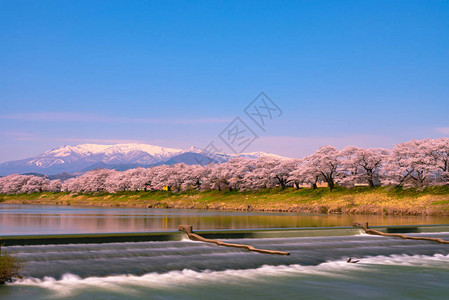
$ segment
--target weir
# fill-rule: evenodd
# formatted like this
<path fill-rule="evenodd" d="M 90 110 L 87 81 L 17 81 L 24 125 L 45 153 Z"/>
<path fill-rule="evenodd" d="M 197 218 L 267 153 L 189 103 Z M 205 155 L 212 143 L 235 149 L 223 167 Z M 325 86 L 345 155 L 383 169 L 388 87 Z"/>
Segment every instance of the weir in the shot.
<path fill-rule="evenodd" d="M 0 235 L 1 243 L 5 246 L 32 245 L 73 244 L 90 244 L 113 243 L 141 242 L 152 241 L 180 241 L 189 237 L 185 232 L 177 231 L 165 231 L 161 232 L 145 232 L 123 233 L 65 234 L 37 235 Z M 348 236 L 366 233 L 362 227 L 347 226 L 349 227 L 319 227 L 256 229 L 205 230 L 199 230 L 194 232 L 206 239 L 236 239 L 259 238 L 277 238 L 300 237 Z M 385 226 L 370 226 L 370 229 L 385 233 L 414 233 L 449 232 L 449 224 L 442 225 Z"/>
<path fill-rule="evenodd" d="M 25 265 L 22 276 L 43 279 L 49 276 L 58 280 L 70 273 L 81 278 L 112 276 L 121 274 L 129 280 L 124 274 L 131 274 L 141 276 L 155 273 L 177 278 L 183 274 L 183 270 L 191 270 L 197 272 L 230 272 L 232 279 L 234 270 L 256 270 L 260 268 L 284 268 L 292 265 L 301 274 L 309 267 L 319 270 L 327 264 L 336 265 L 338 270 L 352 268 L 347 262 L 349 258 L 358 262 L 357 267 L 377 261 L 385 263 L 385 257 L 391 257 L 387 260 L 419 260 L 428 256 L 430 260 L 447 261 L 449 254 L 449 245 L 420 240 L 413 240 L 365 234 L 363 228 L 351 227 L 338 228 L 301 228 L 246 230 L 203 230 L 194 232 L 206 239 L 217 239 L 229 244 L 250 245 L 256 249 L 285 252 L 291 255 L 269 255 L 251 252 L 244 248 L 222 247 L 210 243 L 191 241 L 185 232 L 171 232 L 124 234 L 57 235 L 49 236 L 3 236 L 4 250 L 22 261 Z M 449 226 L 396 226 L 394 227 L 369 227 L 386 233 L 390 230 L 410 232 L 410 236 L 438 238 L 449 241 Z"/>
<path fill-rule="evenodd" d="M 398 233 L 391 233 L 391 231 L 384 232 L 377 230 L 370 229 L 368 226 L 368 222 L 360 223 L 355 222 L 354 225 L 356 227 L 362 227 L 366 234 L 385 236 L 392 237 L 396 237 L 404 239 L 417 240 L 421 240 L 435 242 L 442 244 L 449 244 L 449 241 L 440 238 L 422 237 L 418 237 L 408 236 L 404 234 Z M 418 232 L 416 228 L 412 227 L 414 228 L 408 228 L 407 232 Z M 401 232 L 396 230 L 395 232 Z"/>

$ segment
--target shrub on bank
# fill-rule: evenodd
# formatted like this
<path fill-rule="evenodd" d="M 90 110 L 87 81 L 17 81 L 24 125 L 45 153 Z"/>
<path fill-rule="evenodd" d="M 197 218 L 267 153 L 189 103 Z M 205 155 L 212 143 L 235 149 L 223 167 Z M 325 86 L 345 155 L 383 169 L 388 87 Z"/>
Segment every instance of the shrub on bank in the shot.
<path fill-rule="evenodd" d="M 2 284 L 6 282 L 11 280 L 16 277 L 20 277 L 19 273 L 22 267 L 22 264 L 19 259 L 15 257 L 10 255 L 4 251 L 0 253 L 0 284 Z"/>

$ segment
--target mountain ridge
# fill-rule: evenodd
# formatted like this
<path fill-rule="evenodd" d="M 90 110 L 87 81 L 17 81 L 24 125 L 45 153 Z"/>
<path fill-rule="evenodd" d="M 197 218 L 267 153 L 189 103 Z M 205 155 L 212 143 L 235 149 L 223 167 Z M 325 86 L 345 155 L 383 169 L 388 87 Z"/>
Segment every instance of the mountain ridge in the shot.
<path fill-rule="evenodd" d="M 135 167 L 148 167 L 156 165 L 181 163 L 192 164 L 202 164 L 222 162 L 226 161 L 234 157 L 255 158 L 263 156 L 282 157 L 277 155 L 263 152 L 255 152 L 235 154 L 227 154 L 221 153 L 217 156 L 219 160 L 212 160 L 206 156 L 208 154 L 199 148 L 193 146 L 186 149 L 179 149 L 146 144 L 129 143 L 131 144 L 118 144 L 110 145 L 92 144 L 66 145 L 49 150 L 37 155 L 24 159 L 5 162 L 0 164 L 0 176 L 16 173 L 27 173 L 34 172 L 49 175 L 61 173 L 68 173 L 85 172 L 94 168 L 100 167 L 120 170 L 124 170 Z"/>

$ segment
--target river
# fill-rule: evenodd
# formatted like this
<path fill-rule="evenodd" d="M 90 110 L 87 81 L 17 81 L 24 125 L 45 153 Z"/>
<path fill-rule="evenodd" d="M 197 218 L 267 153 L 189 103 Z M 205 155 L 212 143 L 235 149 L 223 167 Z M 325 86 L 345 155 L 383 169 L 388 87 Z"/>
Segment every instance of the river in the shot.
<path fill-rule="evenodd" d="M 0 298 L 11 299 L 252 299 L 349 299 L 353 298 L 372 299 L 445 299 L 449 293 L 449 246 L 430 242 L 357 234 L 358 235 L 275 238 L 235 239 L 225 241 L 252 245 L 257 248 L 270 249 L 290 252 L 291 256 L 279 256 L 248 252 L 244 249 L 228 248 L 189 240 L 125 243 L 12 246 L 2 248 L 17 256 L 25 263 L 23 280 L 0 287 Z M 192 224 L 198 229 L 348 226 L 355 220 L 367 220 L 374 225 L 431 224 L 449 223 L 447 218 L 317 215 L 262 213 L 148 209 L 122 209 L 0 205 L 1 235 L 12 234 L 138 231 L 153 230 L 174 230 L 179 223 Z M 449 239 L 449 233 L 414 233 L 415 236 L 429 236 Z M 346 262 L 349 257 L 360 262 L 354 264 Z"/>
<path fill-rule="evenodd" d="M 403 216 L 359 215 L 325 214 L 280 213 L 224 211 L 188 209 L 101 208 L 61 206 L 0 204 L 0 235 L 37 234 L 125 232 L 160 231 L 166 231 L 177 230 L 179 224 L 188 224 L 193 225 L 195 229 L 201 230 L 214 229 L 240 229 L 273 228 L 315 227 L 352 226 L 354 221 L 367 221 L 372 225 L 400 225 L 423 224 L 449 224 L 449 216 Z"/>

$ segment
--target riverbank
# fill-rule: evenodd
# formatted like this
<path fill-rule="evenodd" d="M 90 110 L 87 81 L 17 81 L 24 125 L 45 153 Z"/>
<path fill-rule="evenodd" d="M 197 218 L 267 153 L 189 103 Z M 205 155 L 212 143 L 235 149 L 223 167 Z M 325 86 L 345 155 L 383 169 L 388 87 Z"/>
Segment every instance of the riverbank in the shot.
<path fill-rule="evenodd" d="M 164 191 L 144 192 L 122 192 L 114 194 L 83 194 L 77 195 L 66 193 L 43 193 L 16 195 L 0 195 L 0 202 L 15 204 L 65 205 L 84 206 L 117 207 L 150 208 L 168 208 L 255 211 L 318 213 L 368 214 L 387 215 L 449 215 L 449 187 L 432 187 L 422 190 L 381 187 L 371 189 L 367 187 L 359 187 L 348 189 L 338 187 L 332 192 L 325 188 L 314 189 L 302 189 L 298 190 L 291 188 L 285 190 L 275 189 L 268 189 L 255 192 L 221 191 L 207 191 L 203 192 L 193 191 L 178 193 Z"/>

